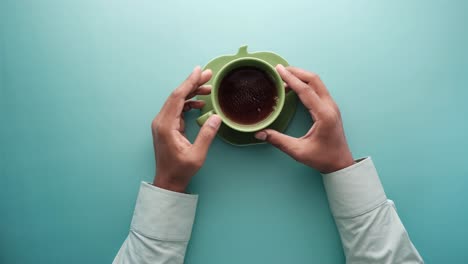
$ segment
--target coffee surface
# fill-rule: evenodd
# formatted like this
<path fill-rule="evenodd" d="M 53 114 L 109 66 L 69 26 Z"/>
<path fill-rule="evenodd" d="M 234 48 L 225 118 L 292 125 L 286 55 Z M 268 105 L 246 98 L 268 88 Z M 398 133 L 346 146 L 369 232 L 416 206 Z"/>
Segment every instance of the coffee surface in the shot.
<path fill-rule="evenodd" d="M 255 124 L 269 116 L 273 111 L 278 99 L 277 89 L 273 80 L 266 72 L 254 67 L 240 67 L 230 71 L 222 80 L 218 92 L 218 98 L 221 109 L 228 118 L 237 123 L 244 124 Z"/>

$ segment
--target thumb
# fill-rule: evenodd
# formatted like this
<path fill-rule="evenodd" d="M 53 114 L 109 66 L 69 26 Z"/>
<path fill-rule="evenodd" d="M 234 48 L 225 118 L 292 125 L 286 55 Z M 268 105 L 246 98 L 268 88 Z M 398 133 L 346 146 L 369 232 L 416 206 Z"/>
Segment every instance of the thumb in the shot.
<path fill-rule="evenodd" d="M 256 133 L 255 136 L 257 139 L 271 143 L 271 144 L 287 154 L 294 157 L 298 148 L 297 147 L 297 138 L 292 137 L 281 133 L 271 129 L 267 129 Z"/>
<path fill-rule="evenodd" d="M 197 154 L 201 155 L 206 156 L 208 150 L 211 143 L 215 137 L 218 130 L 221 124 L 221 118 L 217 115 L 213 115 L 209 117 L 209 118 L 203 125 L 200 130 L 196 139 L 195 138 L 194 147 L 200 152 Z"/>

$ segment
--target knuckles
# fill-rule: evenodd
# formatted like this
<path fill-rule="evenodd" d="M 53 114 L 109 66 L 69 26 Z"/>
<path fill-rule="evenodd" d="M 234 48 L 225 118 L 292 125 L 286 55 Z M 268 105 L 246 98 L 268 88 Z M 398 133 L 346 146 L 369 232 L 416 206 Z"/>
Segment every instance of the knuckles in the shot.
<path fill-rule="evenodd" d="M 333 107 L 332 108 L 327 110 L 320 113 L 321 118 L 324 123 L 331 125 L 331 124 L 335 124 L 340 123 L 341 116 L 339 110 L 338 110 Z"/>
<path fill-rule="evenodd" d="M 169 134 L 169 130 L 165 128 L 161 121 L 159 117 L 157 117 L 152 121 L 151 126 L 152 132 L 154 136 L 161 137 L 163 137 Z"/>
<path fill-rule="evenodd" d="M 159 118 L 157 117 L 153 119 L 151 123 L 151 129 L 154 131 L 158 129 L 159 125 Z"/>
<path fill-rule="evenodd" d="M 296 86 L 296 93 L 299 94 L 304 94 L 311 88 L 307 85 L 309 84 L 304 83 L 300 82 L 302 83 L 298 83 L 300 84 Z"/>
<path fill-rule="evenodd" d="M 183 96 L 183 93 L 180 88 L 175 89 L 171 94 L 171 97 L 175 98 L 179 98 Z"/>
<path fill-rule="evenodd" d="M 310 81 L 312 82 L 316 82 L 321 81 L 320 76 L 318 74 L 314 73 L 310 73 Z"/>

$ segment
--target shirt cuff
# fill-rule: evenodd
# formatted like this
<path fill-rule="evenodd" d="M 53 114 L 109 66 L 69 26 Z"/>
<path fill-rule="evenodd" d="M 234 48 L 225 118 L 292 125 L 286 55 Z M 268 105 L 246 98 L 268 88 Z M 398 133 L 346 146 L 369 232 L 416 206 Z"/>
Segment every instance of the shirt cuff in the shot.
<path fill-rule="evenodd" d="M 357 216 L 373 210 L 386 201 L 386 195 L 380 181 L 374 165 L 370 157 L 364 159 L 358 160 L 356 164 L 335 172 L 327 174 L 323 174 L 323 180 L 332 213 L 335 217 L 349 218 Z"/>
<path fill-rule="evenodd" d="M 157 187 L 142 181 L 137 200 L 131 225 L 132 230 L 144 236 L 155 239 L 166 241 L 189 241 L 195 216 L 198 195 L 193 195 L 174 192 Z"/>

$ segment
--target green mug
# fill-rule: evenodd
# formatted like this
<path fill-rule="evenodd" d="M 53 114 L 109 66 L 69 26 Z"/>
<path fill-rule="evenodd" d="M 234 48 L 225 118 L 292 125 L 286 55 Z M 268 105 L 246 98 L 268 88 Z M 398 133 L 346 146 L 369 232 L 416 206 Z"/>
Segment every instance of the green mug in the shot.
<path fill-rule="evenodd" d="M 253 132 L 261 130 L 267 127 L 277 119 L 283 107 L 285 99 L 285 90 L 283 82 L 281 78 L 274 67 L 267 62 L 257 58 L 249 57 L 241 57 L 243 58 L 236 59 L 228 63 L 223 67 L 222 67 L 214 78 L 210 98 L 213 108 L 197 119 L 197 122 L 200 126 L 204 124 L 209 117 L 214 114 L 219 115 L 223 123 L 234 130 L 242 132 Z M 265 118 L 254 124 L 240 124 L 228 118 L 223 112 L 220 106 L 218 98 L 218 92 L 220 84 L 226 74 L 239 67 L 254 67 L 263 71 L 269 75 L 275 83 L 275 87 L 277 90 L 278 99 L 273 111 Z"/>

